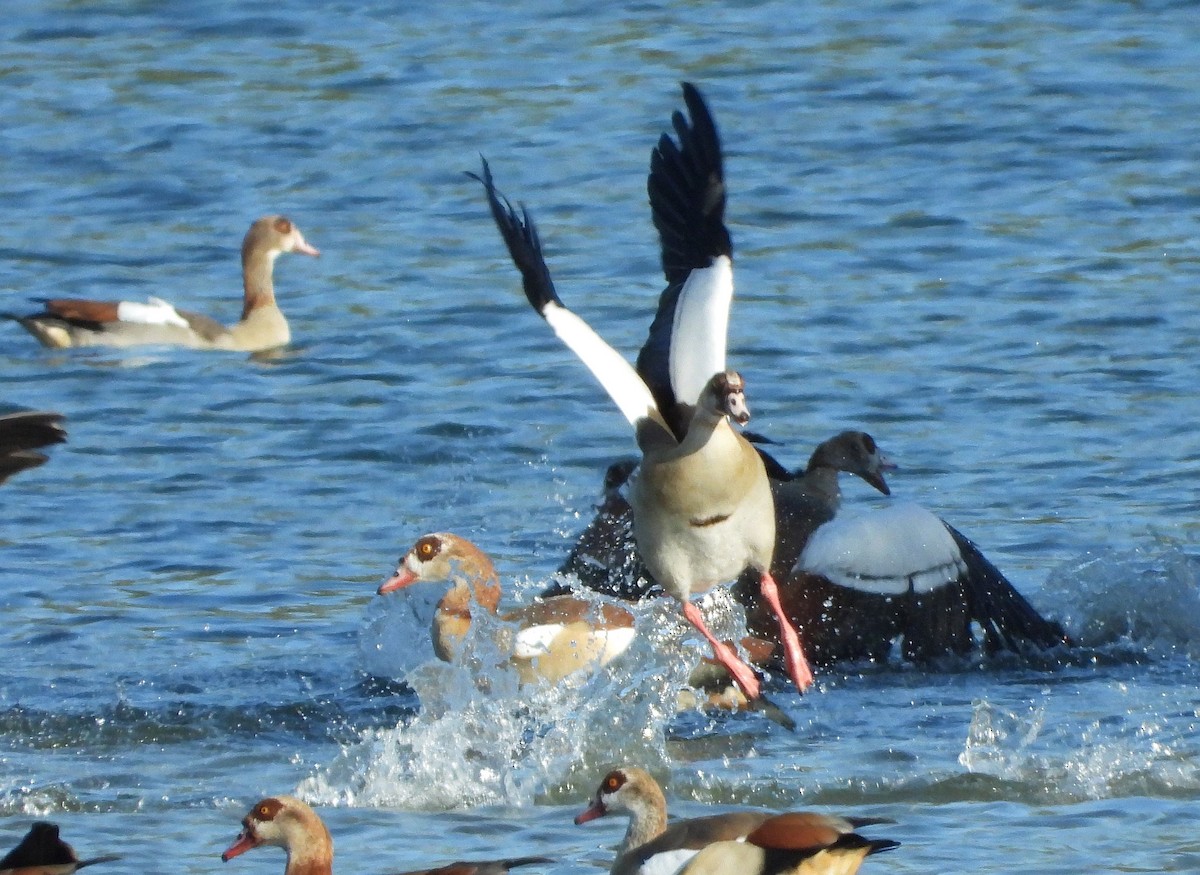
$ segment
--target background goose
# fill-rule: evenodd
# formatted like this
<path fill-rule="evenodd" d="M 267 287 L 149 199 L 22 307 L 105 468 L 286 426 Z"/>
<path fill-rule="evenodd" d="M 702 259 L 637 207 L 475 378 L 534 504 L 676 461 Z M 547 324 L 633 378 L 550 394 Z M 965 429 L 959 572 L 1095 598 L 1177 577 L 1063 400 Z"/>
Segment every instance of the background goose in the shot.
<path fill-rule="evenodd" d="M 153 296 L 146 302 L 49 299 L 41 312 L 24 316 L 11 315 L 45 346 L 55 348 L 87 346 L 128 346 L 150 344 L 255 352 L 285 346 L 290 340 L 290 329 L 276 301 L 273 284 L 273 266 L 278 255 L 289 251 L 319 257 L 319 250 L 307 243 L 296 224 L 282 216 L 267 216 L 254 221 L 244 238 L 241 253 L 244 294 L 243 314 L 238 322 L 228 327 L 207 316 L 179 309 Z"/>
<path fill-rule="evenodd" d="M 259 846 L 275 846 L 284 849 L 287 855 L 284 875 L 332 875 L 333 840 L 321 817 L 306 802 L 291 796 L 281 795 L 263 799 L 254 805 L 242 821 L 243 829 L 233 843 L 220 857 L 225 862 Z M 401 875 L 504 875 L 513 867 L 552 862 L 549 858 L 531 856 L 504 860 L 476 862 L 456 862 L 440 868 L 410 871 Z"/>
<path fill-rule="evenodd" d="M 79 869 L 99 863 L 114 861 L 120 859 L 120 855 L 106 855 L 84 860 L 78 858 L 73 848 L 61 839 L 58 825 L 40 820 L 34 823 L 19 844 L 0 860 L 0 875 L 69 875 Z"/>
<path fill-rule="evenodd" d="M 629 823 L 610 870 L 610 875 L 652 875 L 675 872 L 703 848 L 716 842 L 741 842 L 767 823 L 782 817 L 799 818 L 815 833 L 818 829 L 825 841 L 832 844 L 838 835 L 849 834 L 856 828 L 885 821 L 866 818 L 846 818 L 807 812 L 779 815 L 758 811 L 737 811 L 668 822 L 666 800 L 661 787 L 650 773 L 638 767 L 626 766 L 611 771 L 602 780 L 591 803 L 574 820 L 578 825 L 615 813 L 628 815 Z M 724 871 L 741 873 L 737 868 Z"/>

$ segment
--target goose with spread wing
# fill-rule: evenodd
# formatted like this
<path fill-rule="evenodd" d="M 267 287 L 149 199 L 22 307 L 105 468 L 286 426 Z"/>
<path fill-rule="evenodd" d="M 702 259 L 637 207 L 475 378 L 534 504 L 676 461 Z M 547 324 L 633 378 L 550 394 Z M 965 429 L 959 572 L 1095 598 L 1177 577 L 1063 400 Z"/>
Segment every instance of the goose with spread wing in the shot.
<path fill-rule="evenodd" d="M 734 578 L 749 566 L 759 572 L 762 597 L 777 609 L 788 673 L 801 691 L 812 684 L 812 675 L 798 637 L 779 604 L 778 588 L 770 573 L 775 537 L 775 514 L 766 468 L 758 452 L 730 423 L 744 424 L 749 418 L 742 377 L 725 366 L 726 330 L 733 289 L 731 243 L 723 222 L 724 188 L 719 142 L 709 114 L 696 88 L 683 86 L 692 124 L 676 112 L 675 127 L 684 143 L 683 151 L 665 134 L 652 158 L 650 194 L 678 246 L 672 249 L 672 269 L 685 277 L 677 294 L 672 334 L 689 342 L 669 346 L 665 381 L 647 380 L 559 299 L 542 254 L 540 239 L 527 209 L 519 212 L 497 191 L 486 161 L 478 179 L 485 187 L 491 211 L 511 256 L 522 275 L 527 300 L 591 371 L 633 426 L 642 455 L 631 490 L 634 535 L 640 555 L 662 588 L 680 601 L 685 618 L 708 640 L 716 657 L 751 698 L 759 697 L 760 684 L 752 669 L 710 631 L 691 596 Z M 704 150 L 688 149 L 692 139 L 704 141 Z"/>

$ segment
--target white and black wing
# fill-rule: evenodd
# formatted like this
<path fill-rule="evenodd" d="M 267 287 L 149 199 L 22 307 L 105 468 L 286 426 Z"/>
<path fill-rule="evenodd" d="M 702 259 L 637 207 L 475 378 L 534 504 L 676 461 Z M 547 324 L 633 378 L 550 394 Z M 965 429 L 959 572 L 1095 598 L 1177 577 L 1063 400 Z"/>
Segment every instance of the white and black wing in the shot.
<path fill-rule="evenodd" d="M 859 516 L 839 516 L 815 530 L 793 570 L 816 576 L 856 594 L 881 597 L 874 612 L 893 612 L 894 628 L 903 634 L 905 656 L 923 660 L 950 653 L 966 653 L 973 644 L 972 623 L 982 630 L 987 651 L 1020 650 L 1025 647 L 1048 648 L 1071 642 L 1060 625 L 1042 617 L 971 541 L 927 509 L 913 504 L 900 504 Z"/>
<path fill-rule="evenodd" d="M 496 190 L 488 164 L 484 160 L 481 175 L 469 174 L 484 185 L 493 217 L 515 264 L 522 274 L 524 291 L 530 304 L 550 325 L 558 336 L 583 362 L 612 398 L 630 423 L 638 427 L 649 419 L 669 431 L 658 410 L 653 394 L 631 364 L 579 317 L 564 306 L 556 291 L 544 259 L 539 236 L 528 210 L 522 207 L 520 213 Z"/>
<path fill-rule="evenodd" d="M 689 83 L 683 83 L 683 95 L 690 119 L 678 110 L 672 120 L 678 143 L 664 132 L 653 152 L 647 186 L 654 224 L 660 236 L 662 264 L 668 286 L 661 295 L 656 315 L 638 358 L 638 368 L 665 413 L 679 403 L 694 405 L 711 375 L 724 370 L 729 312 L 733 292 L 731 239 L 724 222 L 726 197 L 720 141 L 711 114 L 698 90 Z"/>

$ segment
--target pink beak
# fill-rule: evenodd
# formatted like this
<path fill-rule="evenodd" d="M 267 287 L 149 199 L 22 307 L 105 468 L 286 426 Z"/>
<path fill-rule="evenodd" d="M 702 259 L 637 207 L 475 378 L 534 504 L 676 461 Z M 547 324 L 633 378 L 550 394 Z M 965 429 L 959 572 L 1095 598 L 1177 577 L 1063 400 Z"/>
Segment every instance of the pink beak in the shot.
<path fill-rule="evenodd" d="M 600 800 L 596 799 L 583 811 L 574 818 L 574 824 L 579 825 L 604 816 L 607 814 L 607 810 Z"/>
<path fill-rule="evenodd" d="M 398 569 L 396 574 L 380 585 L 377 592 L 380 596 L 403 588 L 410 585 L 418 580 L 418 575 L 402 565 Z"/>
<path fill-rule="evenodd" d="M 244 853 L 258 846 L 259 842 L 254 837 L 252 833 L 249 829 L 245 829 L 239 835 L 235 841 L 221 856 L 222 862 L 227 862 L 231 859 Z"/>

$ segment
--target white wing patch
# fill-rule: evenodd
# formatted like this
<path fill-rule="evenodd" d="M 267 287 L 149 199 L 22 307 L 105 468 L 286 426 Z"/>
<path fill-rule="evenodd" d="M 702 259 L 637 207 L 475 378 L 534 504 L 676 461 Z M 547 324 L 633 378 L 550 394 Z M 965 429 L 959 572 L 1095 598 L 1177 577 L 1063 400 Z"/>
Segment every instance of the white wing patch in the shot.
<path fill-rule="evenodd" d="M 172 305 L 156 297 L 149 297 L 147 303 L 120 301 L 117 308 L 118 321 L 145 324 L 170 325 L 187 328 L 188 324 Z"/>
<path fill-rule="evenodd" d="M 646 418 L 652 418 L 666 427 L 652 394 L 633 366 L 604 340 L 575 313 L 551 301 L 542 309 L 542 314 L 558 336 L 579 358 L 589 369 L 614 401 L 628 421 L 634 425 Z"/>
<path fill-rule="evenodd" d="M 606 665 L 627 650 L 637 634 L 633 628 L 614 628 L 604 633 L 604 650 L 601 656 L 601 664 Z"/>
<path fill-rule="evenodd" d="M 672 389 L 678 402 L 695 405 L 710 377 L 726 369 L 726 353 L 729 313 L 734 289 L 732 263 L 728 256 L 719 256 L 709 268 L 691 270 L 680 294 L 675 309 L 669 355 L 669 372 Z"/>
<path fill-rule="evenodd" d="M 676 875 L 680 868 L 698 853 L 699 849 L 690 848 L 667 851 L 656 854 L 646 861 L 639 870 L 639 875 Z"/>
<path fill-rule="evenodd" d="M 916 593 L 928 592 L 957 580 L 967 570 L 961 553 L 944 524 L 932 512 L 913 504 L 897 504 L 876 512 L 855 517 L 838 517 L 814 531 L 794 569 L 823 576 L 837 585 L 882 595 L 898 595 L 913 589 Z"/>
<path fill-rule="evenodd" d="M 516 633 L 513 652 L 515 658 L 532 660 L 549 654 L 553 643 L 564 631 L 564 624 L 543 624 L 523 628 Z M 603 642 L 603 650 L 599 657 L 599 664 L 606 665 L 626 650 L 635 638 L 635 631 L 631 628 L 615 628 L 607 630 L 594 630 L 588 637 L 593 641 Z"/>
<path fill-rule="evenodd" d="M 518 658 L 525 659 L 534 659 L 549 654 L 551 645 L 555 638 L 563 632 L 564 627 L 560 624 L 545 624 L 526 627 L 519 630 L 516 634 L 513 649 L 513 655 Z"/>

